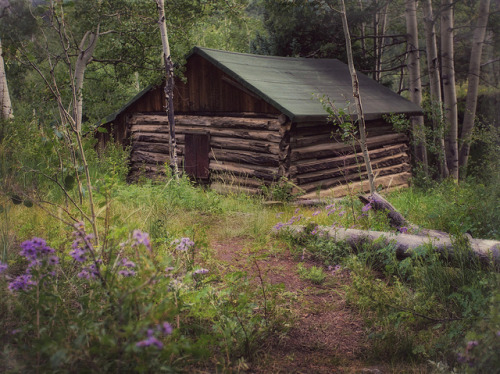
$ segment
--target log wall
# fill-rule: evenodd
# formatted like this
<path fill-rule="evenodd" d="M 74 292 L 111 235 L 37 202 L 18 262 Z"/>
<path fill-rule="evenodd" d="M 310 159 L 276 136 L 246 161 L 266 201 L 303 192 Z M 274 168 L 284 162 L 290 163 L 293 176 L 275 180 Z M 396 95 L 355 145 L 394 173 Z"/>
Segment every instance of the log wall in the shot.
<path fill-rule="evenodd" d="M 269 185 L 283 177 L 288 178 L 306 193 L 305 197 L 323 196 L 341 196 L 347 193 L 345 186 L 349 183 L 359 190 L 368 189 L 366 170 L 359 146 L 354 147 L 339 141 L 333 125 L 317 124 L 292 124 L 283 116 L 272 118 L 252 118 L 221 116 L 176 115 L 176 138 L 178 146 L 179 160 L 184 160 L 185 133 L 210 133 L 209 172 L 212 185 L 257 192 L 262 185 Z M 139 175 L 153 176 L 164 171 L 169 158 L 169 139 L 167 119 L 165 115 L 137 113 L 128 117 L 126 123 L 131 143 L 131 179 L 137 179 Z M 390 126 L 381 121 L 367 122 L 368 147 L 377 184 L 390 188 L 407 185 L 410 175 L 410 163 L 408 153 L 408 138 L 403 134 L 394 133 Z"/>
<path fill-rule="evenodd" d="M 185 133 L 210 133 L 209 169 L 211 181 L 244 188 L 256 191 L 264 184 L 270 184 L 284 174 L 285 170 L 281 167 L 284 150 L 288 150 L 283 144 L 283 129 L 291 128 L 283 116 L 272 118 L 246 118 L 214 116 L 176 115 L 176 136 L 179 160 L 184 159 Z M 139 175 L 151 176 L 162 171 L 169 158 L 169 138 L 167 117 L 163 115 L 149 114 L 134 114 L 127 119 L 127 125 L 131 140 L 131 179 L 137 179 Z"/>
<path fill-rule="evenodd" d="M 289 179 L 307 193 L 304 198 L 311 198 L 317 196 L 340 196 L 349 192 L 343 187 L 353 182 L 356 192 L 368 190 L 366 169 L 359 145 L 346 144 L 340 140 L 333 125 L 315 124 L 294 124 L 290 131 Z M 410 177 L 410 162 L 408 154 L 408 138 L 403 134 L 395 133 L 390 125 L 381 120 L 367 122 L 367 143 L 377 187 L 380 183 L 386 187 L 406 186 Z"/>

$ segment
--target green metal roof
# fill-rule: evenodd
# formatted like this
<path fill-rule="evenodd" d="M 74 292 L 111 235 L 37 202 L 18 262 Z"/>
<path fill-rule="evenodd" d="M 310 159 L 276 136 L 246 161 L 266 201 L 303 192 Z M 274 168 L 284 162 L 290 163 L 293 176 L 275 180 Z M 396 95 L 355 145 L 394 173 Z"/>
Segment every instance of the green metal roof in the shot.
<path fill-rule="evenodd" d="M 187 58 L 194 54 L 200 55 L 212 63 L 253 93 L 273 106 L 289 117 L 294 122 L 323 121 L 328 117 L 318 98 L 325 96 L 339 109 L 356 117 L 350 75 L 347 65 L 335 59 L 319 59 L 278 57 L 229 52 L 199 47 L 195 47 Z M 422 109 L 413 103 L 363 74 L 358 72 L 358 77 L 364 113 L 367 120 L 380 118 L 386 114 L 397 114 L 422 115 Z M 151 90 L 152 85 L 140 92 L 119 110 L 102 120 L 102 124 L 111 122 L 128 107 Z"/>
<path fill-rule="evenodd" d="M 350 74 L 347 65 L 335 59 L 318 59 L 278 57 L 228 52 L 199 47 L 195 47 L 191 53 L 200 55 L 215 65 L 246 88 L 288 116 L 293 122 L 320 121 L 325 119 L 327 115 L 318 97 L 327 96 L 336 107 L 350 113 L 355 117 L 355 111 Z M 358 72 L 358 77 L 363 108 L 366 119 L 377 119 L 388 113 L 415 115 L 422 115 L 421 108 L 363 74 Z"/>

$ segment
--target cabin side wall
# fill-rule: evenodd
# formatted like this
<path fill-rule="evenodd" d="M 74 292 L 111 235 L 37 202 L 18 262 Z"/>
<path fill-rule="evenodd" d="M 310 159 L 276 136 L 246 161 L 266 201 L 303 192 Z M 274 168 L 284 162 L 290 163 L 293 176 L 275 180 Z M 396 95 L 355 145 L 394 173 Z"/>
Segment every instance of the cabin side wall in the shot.
<path fill-rule="evenodd" d="M 293 124 L 290 133 L 290 162 L 289 173 L 291 181 L 304 190 L 306 199 L 319 196 L 340 196 L 345 195 L 349 192 L 346 188 L 347 183 L 355 183 L 352 187 L 357 192 L 368 191 L 367 175 L 362 154 L 359 145 L 355 146 L 342 142 L 336 132 L 336 128 L 333 124 L 309 123 Z M 405 134 L 395 133 L 391 126 L 382 120 L 367 121 L 367 144 L 376 181 L 376 185 L 382 185 L 389 188 L 407 185 L 410 177 L 410 163 L 408 153 L 408 140 Z"/>

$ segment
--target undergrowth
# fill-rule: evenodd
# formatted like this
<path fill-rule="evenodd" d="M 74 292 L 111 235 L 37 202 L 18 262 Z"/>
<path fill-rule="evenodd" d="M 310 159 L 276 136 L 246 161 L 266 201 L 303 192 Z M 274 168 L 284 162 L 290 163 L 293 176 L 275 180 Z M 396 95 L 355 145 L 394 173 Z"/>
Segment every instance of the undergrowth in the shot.
<path fill-rule="evenodd" d="M 350 281 L 344 286 L 346 301 L 361 311 L 365 318 L 371 342 L 370 358 L 387 362 L 426 362 L 432 370 L 440 370 L 462 372 L 495 372 L 498 368 L 498 355 L 494 353 L 500 343 L 500 308 L 499 297 L 500 277 L 493 268 L 482 264 L 472 256 L 464 231 L 496 238 L 498 228 L 486 221 L 499 219 L 489 194 L 496 194 L 491 187 L 466 185 L 460 186 L 446 183 L 426 191 L 411 188 L 391 195 L 391 201 L 413 223 L 454 233 L 454 256 L 450 258 L 437 252 L 430 245 L 424 246 L 404 260 L 398 259 L 392 245 L 382 240 L 371 243 L 365 242 L 353 247 L 344 242 L 329 239 L 321 234 L 320 225 L 333 229 L 353 227 L 372 230 L 393 231 L 383 217 L 367 208 L 348 199 L 300 216 L 299 211 L 287 221 L 279 223 L 275 228 L 297 257 L 311 256 L 321 261 L 329 268 L 349 269 Z M 289 235 L 286 226 L 305 223 L 305 232 L 300 235 Z M 456 204 L 441 203 L 443 195 L 453 200 Z M 466 223 L 478 219 L 473 225 Z"/>

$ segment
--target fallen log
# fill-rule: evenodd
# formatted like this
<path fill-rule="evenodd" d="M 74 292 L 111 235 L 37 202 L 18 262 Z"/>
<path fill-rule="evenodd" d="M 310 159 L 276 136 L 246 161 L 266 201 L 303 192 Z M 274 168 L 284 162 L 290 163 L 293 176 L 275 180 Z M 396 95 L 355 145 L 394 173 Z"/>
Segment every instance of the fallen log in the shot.
<path fill-rule="evenodd" d="M 419 226 L 411 223 L 405 219 L 403 215 L 396 210 L 393 205 L 384 198 L 379 193 L 374 193 L 369 196 L 359 196 L 359 198 L 365 205 L 368 204 L 375 210 L 381 211 L 385 211 L 389 219 L 389 222 L 392 227 L 399 229 L 405 227 L 411 233 L 421 235 L 429 235 L 435 237 L 449 237 L 449 234 L 442 231 L 422 228 Z M 468 239 L 473 239 L 470 235 Z"/>
<path fill-rule="evenodd" d="M 324 235 L 337 241 L 345 241 L 352 247 L 356 248 L 364 242 L 379 243 L 378 246 L 382 247 L 388 243 L 393 245 L 398 259 L 403 259 L 412 256 L 415 252 L 415 250 L 423 246 L 431 245 L 439 253 L 449 258 L 456 257 L 456 250 L 453 238 L 447 234 L 440 237 L 408 234 L 400 234 L 384 232 L 352 229 L 340 229 L 323 226 L 316 229 L 318 235 Z M 500 269 L 500 241 L 477 239 L 469 239 L 470 253 L 478 259 L 480 263 L 487 266 L 493 265 L 498 272 Z M 305 232 L 305 226 L 299 225 L 287 226 L 292 235 L 298 235 Z M 380 241 L 381 237 L 386 240 Z"/>

